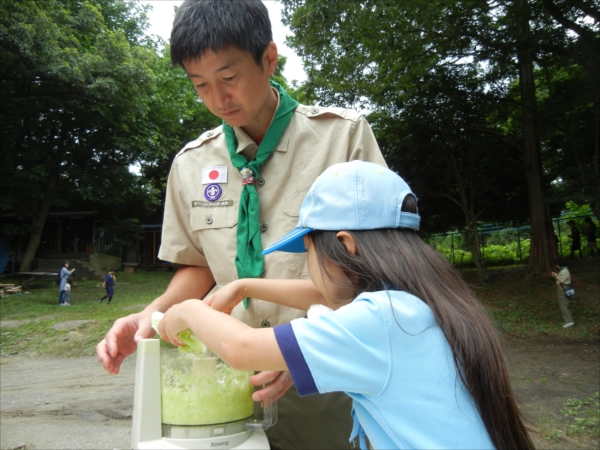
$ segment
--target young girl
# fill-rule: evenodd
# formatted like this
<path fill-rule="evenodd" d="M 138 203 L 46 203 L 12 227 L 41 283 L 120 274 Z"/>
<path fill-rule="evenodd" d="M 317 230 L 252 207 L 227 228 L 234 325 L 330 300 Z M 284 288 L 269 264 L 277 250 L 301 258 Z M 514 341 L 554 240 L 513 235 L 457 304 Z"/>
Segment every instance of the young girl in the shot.
<path fill-rule="evenodd" d="M 309 191 L 300 210 L 298 227 L 265 251 L 307 252 L 308 270 L 311 280 L 240 279 L 222 288 L 204 301 L 189 300 L 168 310 L 158 329 L 163 339 L 182 346 L 179 333 L 189 328 L 216 354 L 236 369 L 289 371 L 300 395 L 344 390 L 353 400 L 354 427 L 350 439 L 360 436 L 361 448 L 366 448 L 365 433 L 373 448 L 499 448 L 529 449 L 533 446 L 514 399 L 499 338 L 478 301 L 444 258 L 421 240 L 416 233 L 420 219 L 416 211 L 416 200 L 407 184 L 390 170 L 371 163 L 355 161 L 331 166 L 317 179 Z M 247 297 L 258 298 L 309 311 L 307 318 L 272 328 L 254 329 L 219 311 L 231 313 L 233 307 Z M 326 305 L 315 311 L 313 305 Z"/>

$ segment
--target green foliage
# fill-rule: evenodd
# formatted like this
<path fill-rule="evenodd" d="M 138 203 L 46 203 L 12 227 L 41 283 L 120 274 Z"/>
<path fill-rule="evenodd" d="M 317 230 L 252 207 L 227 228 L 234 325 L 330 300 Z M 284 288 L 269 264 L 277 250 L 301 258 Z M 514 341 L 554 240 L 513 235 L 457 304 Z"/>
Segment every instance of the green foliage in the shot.
<path fill-rule="evenodd" d="M 569 426 L 569 433 L 588 433 L 597 436 L 600 431 L 600 395 L 597 391 L 593 396 L 583 400 L 577 398 L 573 398 L 565 402 L 561 411 L 566 416 L 568 416 L 573 420 Z"/>
<path fill-rule="evenodd" d="M 3 106 L 0 116 L 3 126 L 0 134 L 2 145 L 2 163 L 9 175 L 0 182 L 0 208 L 22 214 L 37 213 L 43 204 L 65 206 L 79 198 L 86 201 L 119 203 L 123 198 L 110 195 L 115 191 L 140 198 L 143 188 L 127 168 L 135 162 L 143 151 L 132 138 L 130 131 L 133 124 L 148 112 L 148 91 L 154 88 L 154 50 L 151 44 L 141 39 L 144 22 L 143 10 L 135 9 L 135 3 L 118 0 L 85 0 L 81 2 L 48 0 L 43 2 L 29 1 L 0 3 L 0 96 Z"/>
<path fill-rule="evenodd" d="M 308 77 L 304 89 L 321 102 L 369 109 L 374 112 L 370 117 L 388 163 L 407 178 L 419 196 L 424 230 L 430 233 L 456 228 L 470 230 L 476 222 L 525 223 L 528 217 L 532 227 L 530 273 L 539 275 L 547 269 L 549 209 L 555 209 L 568 198 L 592 202 L 600 208 L 598 149 L 600 73 L 600 31 L 598 6 L 592 2 L 556 2 L 543 0 L 505 1 L 456 1 L 434 2 L 422 0 L 283 0 L 285 22 L 295 34 L 287 40 L 302 58 Z"/>

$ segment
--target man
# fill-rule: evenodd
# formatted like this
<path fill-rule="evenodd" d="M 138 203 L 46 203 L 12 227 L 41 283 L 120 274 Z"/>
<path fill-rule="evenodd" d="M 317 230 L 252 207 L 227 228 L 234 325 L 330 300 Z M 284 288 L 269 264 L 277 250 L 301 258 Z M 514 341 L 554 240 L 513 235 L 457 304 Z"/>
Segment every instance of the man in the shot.
<path fill-rule="evenodd" d="M 166 311 L 170 306 L 191 298 L 202 299 L 210 292 L 240 277 L 308 279 L 305 254 L 272 254 L 263 259 L 261 251 L 296 225 L 301 202 L 315 178 L 332 164 L 357 159 L 385 164 L 370 127 L 363 117 L 354 112 L 338 108 L 324 108 L 299 105 L 279 86 L 268 81 L 276 69 L 277 53 L 266 8 L 261 1 L 186 0 L 177 13 L 171 37 L 171 60 L 185 69 L 199 96 L 211 112 L 223 120 L 223 126 L 207 132 L 185 146 L 174 161 L 169 177 L 160 258 L 182 265 L 165 292 L 139 313 L 117 320 L 97 349 L 99 359 L 109 373 L 117 373 L 124 358 L 135 350 L 137 340 L 155 335 L 149 326 L 152 311 Z M 292 388 L 288 373 L 261 373 L 252 379 L 256 385 L 271 383 L 261 394 L 261 399 L 280 397 L 278 423 L 268 434 L 272 448 L 347 448 L 351 428 L 350 401 L 341 394 L 300 399 Z M 248 298 L 232 314 L 253 327 L 271 327 L 304 316 L 305 312 Z"/>

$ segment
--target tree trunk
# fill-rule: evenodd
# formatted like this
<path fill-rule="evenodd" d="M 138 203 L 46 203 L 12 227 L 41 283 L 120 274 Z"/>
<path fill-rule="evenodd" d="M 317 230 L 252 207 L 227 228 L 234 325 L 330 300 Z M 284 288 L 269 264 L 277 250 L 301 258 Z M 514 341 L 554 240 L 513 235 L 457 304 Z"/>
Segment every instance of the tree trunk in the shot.
<path fill-rule="evenodd" d="M 52 204 L 57 181 L 57 177 L 51 175 L 49 180 L 47 186 L 40 210 L 33 214 L 31 234 L 28 244 L 23 256 L 20 267 L 20 271 L 26 272 L 31 270 L 32 263 L 39 246 L 47 217 Z"/>
<path fill-rule="evenodd" d="M 551 262 L 556 256 L 554 249 L 552 227 L 547 205 L 544 204 L 541 155 L 541 147 L 537 117 L 537 109 L 531 46 L 530 44 L 529 11 L 527 0 L 518 0 L 518 21 L 519 35 L 517 53 L 519 72 L 519 82 L 521 98 L 524 157 L 526 176 L 528 187 L 531 234 L 530 252 L 525 276 L 530 277 L 549 275 L 552 269 Z"/>
<path fill-rule="evenodd" d="M 448 169 L 453 175 L 456 187 L 459 195 L 460 201 L 453 199 L 461 208 L 464 214 L 466 227 L 463 236 L 471 253 L 480 281 L 483 283 L 487 282 L 489 276 L 483 256 L 480 250 L 481 244 L 478 232 L 478 215 L 475 211 L 474 201 L 473 196 L 474 188 L 470 182 L 468 188 L 470 194 L 467 193 L 467 188 L 465 185 L 465 181 L 458 168 L 457 162 L 452 153 L 448 153 Z"/>

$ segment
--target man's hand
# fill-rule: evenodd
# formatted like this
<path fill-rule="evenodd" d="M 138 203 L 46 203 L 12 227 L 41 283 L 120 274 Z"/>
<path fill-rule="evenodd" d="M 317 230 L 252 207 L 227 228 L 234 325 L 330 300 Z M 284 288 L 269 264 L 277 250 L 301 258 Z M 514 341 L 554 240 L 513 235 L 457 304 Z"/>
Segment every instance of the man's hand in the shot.
<path fill-rule="evenodd" d="M 252 398 L 255 401 L 265 402 L 265 405 L 269 405 L 283 396 L 288 389 L 294 384 L 288 371 L 277 372 L 271 371 L 264 371 L 250 377 L 250 380 L 254 386 L 260 386 L 269 383 L 266 387 L 253 393 Z"/>
<path fill-rule="evenodd" d="M 143 311 L 119 319 L 115 322 L 103 340 L 97 345 L 96 350 L 99 360 L 107 372 L 114 374 L 118 374 L 122 361 L 132 353 L 136 351 L 137 343 L 140 339 L 153 337 L 155 333 L 150 324 L 150 317 L 151 313 Z"/>
<path fill-rule="evenodd" d="M 117 320 L 102 341 L 96 347 L 98 359 L 109 373 L 117 374 L 123 360 L 137 349 L 137 342 L 142 339 L 154 337 L 155 333 L 151 326 L 151 316 L 154 311 L 164 312 L 174 305 L 190 298 L 203 298 L 215 284 L 214 278 L 208 267 L 200 266 L 181 266 L 175 274 L 164 294 L 156 299 L 142 311 Z"/>

